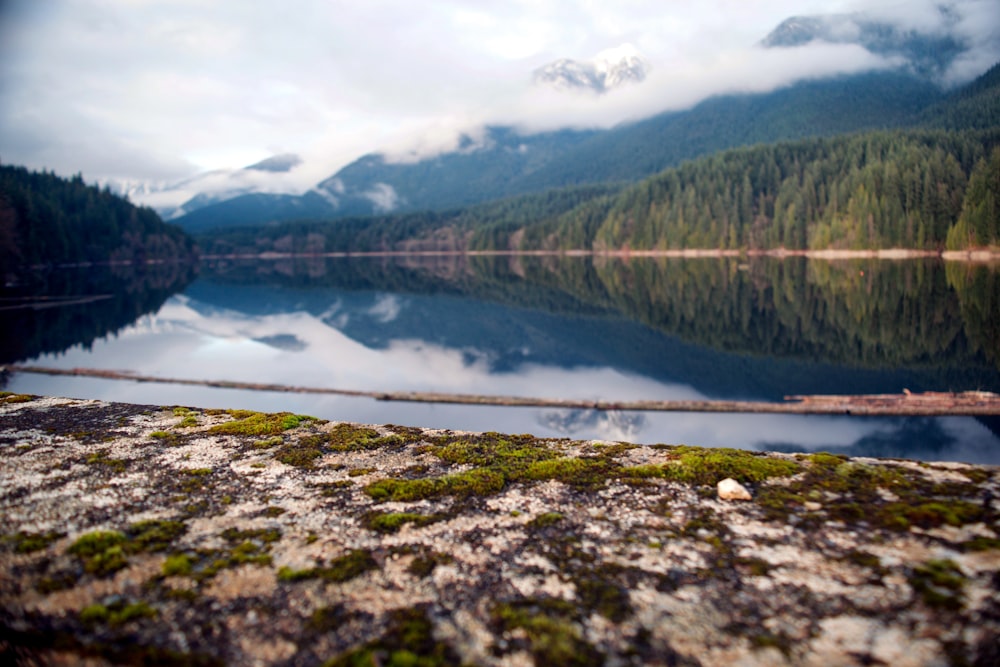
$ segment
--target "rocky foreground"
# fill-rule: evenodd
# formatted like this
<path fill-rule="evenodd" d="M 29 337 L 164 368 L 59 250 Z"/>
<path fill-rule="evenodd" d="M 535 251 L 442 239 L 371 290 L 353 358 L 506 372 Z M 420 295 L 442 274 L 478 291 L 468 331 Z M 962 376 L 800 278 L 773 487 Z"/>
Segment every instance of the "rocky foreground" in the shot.
<path fill-rule="evenodd" d="M 0 660 L 37 664 L 428 665 L 947 665 L 998 665 L 1000 655 L 1000 468 L 969 465 L 847 458 L 825 454 L 786 455 L 668 446 L 538 439 L 527 435 L 479 434 L 328 422 L 299 415 L 144 406 L 1 394 L 0 410 Z"/>

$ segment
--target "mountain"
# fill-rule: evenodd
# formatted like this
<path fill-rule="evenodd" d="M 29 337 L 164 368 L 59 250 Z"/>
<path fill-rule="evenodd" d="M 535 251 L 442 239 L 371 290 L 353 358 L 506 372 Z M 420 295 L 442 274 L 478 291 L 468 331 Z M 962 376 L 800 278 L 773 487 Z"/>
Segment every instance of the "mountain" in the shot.
<path fill-rule="evenodd" d="M 110 181 L 99 183 L 103 187 L 108 187 L 111 191 L 132 201 L 152 207 L 165 219 L 174 219 L 206 206 L 254 193 L 271 193 L 284 191 L 283 178 L 303 162 L 297 154 L 279 154 L 239 169 L 214 170 L 177 181 L 150 182 L 146 181 Z"/>
<path fill-rule="evenodd" d="M 535 84 L 547 86 L 560 90 L 584 90 L 599 94 L 603 94 L 627 84 L 644 81 L 649 66 L 632 45 L 624 44 L 620 47 L 601 52 L 592 60 L 582 62 L 570 59 L 560 59 L 534 71 L 533 78 Z"/>
<path fill-rule="evenodd" d="M 306 197 L 315 202 L 319 196 L 329 205 L 312 206 L 285 195 L 253 195 L 254 199 L 241 197 L 192 212 L 174 221 L 190 231 L 307 217 L 327 219 L 419 210 L 444 210 L 511 196 L 575 185 L 634 181 L 694 158 L 731 147 L 879 128 L 896 128 L 913 122 L 916 113 L 943 99 L 939 89 L 925 80 L 906 73 L 879 72 L 800 83 L 771 93 L 718 96 L 685 111 L 665 113 L 646 120 L 605 130 L 569 130 L 523 136 L 513 128 L 490 127 L 478 141 L 467 137 L 460 149 L 415 162 L 393 162 L 382 154 L 365 155 L 316 186 Z M 247 211 L 251 202 L 263 207 L 258 211 Z"/>
<path fill-rule="evenodd" d="M 634 182 L 691 159 L 735 147 L 872 130 L 917 127 L 952 129 L 983 129 L 996 125 L 1000 104 L 995 87 L 981 81 L 948 93 L 941 86 L 954 62 L 972 47 L 955 30 L 959 18 L 943 6 L 936 29 L 907 28 L 863 13 L 793 17 L 781 22 L 759 45 L 766 49 L 792 48 L 816 41 L 854 44 L 900 64 L 897 68 L 800 82 L 767 93 L 718 95 L 684 111 L 668 112 L 606 130 L 583 131 L 571 130 L 525 135 L 510 127 L 485 127 L 480 136 L 466 136 L 456 150 L 417 161 L 396 161 L 381 152 L 365 155 L 318 184 L 308 197 L 326 199 L 326 205 L 297 202 L 285 195 L 264 197 L 269 201 L 238 199 L 206 209 L 194 218 L 180 216 L 176 222 L 191 230 L 300 218 L 304 215 L 327 219 L 422 210 L 441 211 L 480 202 L 575 185 L 614 182 Z M 641 82 L 649 68 L 634 49 L 625 44 L 587 61 L 561 59 L 535 71 L 535 84 L 578 93 L 606 94 L 623 84 Z M 243 218 L 251 200 L 263 204 L 263 210 Z M 193 199 L 191 206 L 207 203 Z"/>
<path fill-rule="evenodd" d="M 951 33 L 959 17 L 944 4 L 937 8 L 941 19 L 933 30 L 924 31 L 908 28 L 861 13 L 790 17 L 780 24 L 760 43 L 766 48 L 783 48 L 801 46 L 814 41 L 844 44 L 856 44 L 875 54 L 905 60 L 907 68 L 919 75 L 932 78 L 941 78 L 956 58 L 970 47 L 963 39 Z"/>

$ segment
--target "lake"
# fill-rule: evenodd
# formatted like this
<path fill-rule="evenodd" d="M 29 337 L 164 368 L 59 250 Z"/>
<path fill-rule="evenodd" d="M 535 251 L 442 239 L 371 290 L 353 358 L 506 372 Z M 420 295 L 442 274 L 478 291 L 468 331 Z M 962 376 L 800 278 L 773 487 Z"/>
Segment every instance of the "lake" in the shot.
<path fill-rule="evenodd" d="M 547 256 L 440 256 L 208 260 L 196 269 L 171 265 L 107 269 L 65 269 L 38 276 L 36 284 L 6 289 L 0 349 L 2 361 L 60 368 L 87 367 L 174 378 L 240 381 L 370 391 L 417 391 L 604 400 L 729 399 L 779 400 L 786 395 L 981 390 L 1000 392 L 1000 268 L 935 259 L 822 261 L 802 258 L 623 258 Z M 360 397 L 249 391 L 206 387 L 13 373 L 4 382 L 7 391 L 154 404 L 292 411 L 329 419 L 549 436 L 792 451 L 823 450 L 847 454 L 1000 464 L 1000 418 L 885 418 L 636 412 L 384 402 Z M 33 295 L 49 299 L 26 309 L 10 297 Z"/>

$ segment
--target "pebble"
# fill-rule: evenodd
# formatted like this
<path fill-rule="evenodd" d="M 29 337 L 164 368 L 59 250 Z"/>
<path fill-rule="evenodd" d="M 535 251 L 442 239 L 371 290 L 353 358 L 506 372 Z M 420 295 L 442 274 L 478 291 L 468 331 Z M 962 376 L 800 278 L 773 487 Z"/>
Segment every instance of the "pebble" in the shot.
<path fill-rule="evenodd" d="M 735 480 L 731 478 L 726 478 L 717 483 L 717 489 L 718 497 L 722 500 L 752 500 L 750 492 L 745 487 Z"/>

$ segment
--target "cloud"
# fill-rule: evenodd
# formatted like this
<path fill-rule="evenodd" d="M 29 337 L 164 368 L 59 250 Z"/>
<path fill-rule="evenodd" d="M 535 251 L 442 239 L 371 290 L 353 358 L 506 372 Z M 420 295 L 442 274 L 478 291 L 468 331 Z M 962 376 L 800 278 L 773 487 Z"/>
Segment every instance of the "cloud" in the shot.
<path fill-rule="evenodd" d="M 473 4 L 449 0 L 406 3 L 398 1 L 298 0 L 290 7 L 266 2 L 177 0 L 7 0 L 0 21 L 0 157 L 5 161 L 97 178 L 170 179 L 216 169 L 238 169 L 280 152 L 301 155 L 303 163 L 287 173 L 282 186 L 302 191 L 364 153 L 380 149 L 411 159 L 456 146 L 459 136 L 485 123 L 515 123 L 530 131 L 564 125 L 604 126 L 694 104 L 705 96 L 724 92 L 766 90 L 801 78 L 892 65 L 855 48 L 814 46 L 780 54 L 766 54 L 755 44 L 789 15 L 865 11 L 916 29 L 936 29 L 942 17 L 935 0 L 856 2 L 848 0 L 679 1 L 491 0 Z M 531 72 L 562 57 L 586 62 L 602 50 L 630 42 L 652 67 L 646 81 L 594 100 L 532 88 Z M 948 72 L 949 81 L 960 81 L 980 73 L 1000 57 L 996 0 L 957 0 L 950 5 L 951 27 L 971 48 Z"/>

